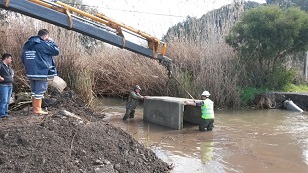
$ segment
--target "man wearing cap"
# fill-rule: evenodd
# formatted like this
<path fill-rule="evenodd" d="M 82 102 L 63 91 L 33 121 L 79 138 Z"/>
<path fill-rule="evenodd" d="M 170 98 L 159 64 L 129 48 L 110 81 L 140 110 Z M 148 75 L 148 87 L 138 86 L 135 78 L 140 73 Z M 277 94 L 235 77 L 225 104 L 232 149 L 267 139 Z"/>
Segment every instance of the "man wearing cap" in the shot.
<path fill-rule="evenodd" d="M 136 85 L 133 90 L 132 92 L 131 90 L 126 106 L 126 112 L 123 118 L 123 120 L 127 120 L 129 118 L 134 118 L 135 110 L 138 104 L 139 100 L 143 100 L 145 97 L 140 95 L 140 93 L 141 89 L 139 85 Z"/>
<path fill-rule="evenodd" d="M 201 96 L 202 101 L 198 102 L 191 102 L 185 101 L 184 104 L 189 105 L 196 106 L 200 106 L 202 115 L 201 116 L 201 120 L 199 126 L 199 131 L 212 131 L 212 130 L 214 127 L 214 103 L 213 101 L 209 99 L 210 94 L 208 91 L 204 91 Z"/>

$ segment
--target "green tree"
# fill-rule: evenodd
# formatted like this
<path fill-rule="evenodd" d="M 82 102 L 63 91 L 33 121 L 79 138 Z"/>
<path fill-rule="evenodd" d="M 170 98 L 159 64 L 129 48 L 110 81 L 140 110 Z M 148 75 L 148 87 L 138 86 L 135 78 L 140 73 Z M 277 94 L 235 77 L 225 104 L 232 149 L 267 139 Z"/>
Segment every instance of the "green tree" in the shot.
<path fill-rule="evenodd" d="M 226 42 L 235 49 L 246 66 L 253 85 L 260 86 L 271 82 L 270 74 L 275 74 L 280 71 L 287 59 L 288 55 L 291 55 L 308 50 L 308 14 L 297 8 L 289 8 L 285 10 L 280 9 L 278 6 L 264 6 L 249 10 L 243 17 L 241 21 L 236 24 L 226 39 Z M 276 74 L 275 78 L 277 78 Z"/>
<path fill-rule="evenodd" d="M 296 6 L 301 8 L 302 10 L 307 11 L 308 11 L 308 1 L 306 0 L 266 0 L 266 3 L 271 5 L 272 4 L 278 5 L 279 6 L 283 8 L 291 7 L 292 6 Z"/>

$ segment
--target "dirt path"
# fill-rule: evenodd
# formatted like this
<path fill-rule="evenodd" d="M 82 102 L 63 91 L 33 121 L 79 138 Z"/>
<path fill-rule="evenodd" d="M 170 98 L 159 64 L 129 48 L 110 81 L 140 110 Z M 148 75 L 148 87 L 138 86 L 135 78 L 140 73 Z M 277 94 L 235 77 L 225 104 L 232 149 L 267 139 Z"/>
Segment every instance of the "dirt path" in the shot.
<path fill-rule="evenodd" d="M 78 173 L 93 172 L 97 173 L 130 172 L 146 172 L 169 172 L 170 170 L 168 165 L 157 157 L 152 151 L 146 148 L 124 131 L 109 124 L 103 120 L 104 115 L 95 115 L 89 110 L 85 108 L 72 92 L 67 92 L 59 98 L 60 103 L 49 109 L 49 115 L 44 117 L 28 114 L 28 108 L 12 113 L 10 118 L 4 119 L 0 119 L 0 172 L 13 173 L 25 172 L 38 173 L 47 172 L 62 173 Z M 64 109 L 74 114 L 68 114 Z"/>

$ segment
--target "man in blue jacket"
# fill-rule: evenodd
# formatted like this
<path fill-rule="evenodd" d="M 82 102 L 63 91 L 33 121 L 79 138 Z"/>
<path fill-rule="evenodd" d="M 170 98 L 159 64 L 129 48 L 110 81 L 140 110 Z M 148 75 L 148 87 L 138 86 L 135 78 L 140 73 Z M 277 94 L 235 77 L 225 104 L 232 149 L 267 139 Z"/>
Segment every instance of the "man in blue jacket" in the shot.
<path fill-rule="evenodd" d="M 57 74 L 56 66 L 53 57 L 59 55 L 59 48 L 52 40 L 49 36 L 49 31 L 45 29 L 38 30 L 38 35 L 30 37 L 23 47 L 22 60 L 25 67 L 27 77 L 30 81 L 32 95 L 33 99 L 32 102 L 33 109 L 33 113 L 38 114 L 49 114 L 46 112 L 41 109 L 42 99 L 48 87 L 48 80 L 52 80 Z"/>

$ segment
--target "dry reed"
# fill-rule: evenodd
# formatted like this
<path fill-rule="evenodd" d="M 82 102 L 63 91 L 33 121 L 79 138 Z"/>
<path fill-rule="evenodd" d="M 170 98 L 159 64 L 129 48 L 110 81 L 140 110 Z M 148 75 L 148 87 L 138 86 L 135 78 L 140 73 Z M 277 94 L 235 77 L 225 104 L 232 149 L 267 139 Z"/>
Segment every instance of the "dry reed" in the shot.
<path fill-rule="evenodd" d="M 56 59 L 59 75 L 68 83 L 69 87 L 82 95 L 86 102 L 90 102 L 94 95 L 110 96 L 115 97 L 126 97 L 133 86 L 137 84 L 141 86 L 143 95 L 166 95 L 189 98 L 185 90 L 189 91 L 195 98 L 200 98 L 200 93 L 204 90 L 209 90 L 212 94 L 212 98 L 219 107 L 226 106 L 239 106 L 239 94 L 236 89 L 240 73 L 237 73 L 240 69 L 231 48 L 226 45 L 223 40 L 225 34 L 230 28 L 231 23 L 226 24 L 224 30 L 219 32 L 207 32 L 207 38 L 212 38 L 210 42 L 201 42 L 191 39 L 173 39 L 168 44 L 167 56 L 173 59 L 174 72 L 174 76 L 180 83 L 168 79 L 166 69 L 156 61 L 136 54 L 131 52 L 110 46 L 103 43 L 97 44 L 98 48 L 93 49 L 89 52 L 81 43 L 80 38 L 80 34 L 67 30 L 27 17 L 10 12 L 6 25 L 1 30 L 0 37 L 3 41 L 0 44 L 0 51 L 12 53 L 14 57 L 14 69 L 16 73 L 14 87 L 15 85 L 15 91 L 20 90 L 24 91 L 29 90 L 28 82 L 24 74 L 24 69 L 19 57 L 21 55 L 23 43 L 32 35 L 36 35 L 37 31 L 42 28 L 48 29 L 55 41 L 60 47 L 61 53 Z M 207 31 L 216 31 L 217 27 L 213 16 L 207 23 Z M 190 30 L 197 31 L 203 28 L 200 24 L 194 23 L 192 26 L 197 28 Z M 196 35 L 194 32 L 190 35 Z"/>
<path fill-rule="evenodd" d="M 12 65 L 15 72 L 14 81 L 14 92 L 29 91 L 30 89 L 29 82 L 25 76 L 25 72 L 24 67 L 21 60 L 21 56 L 23 44 L 27 41 L 30 36 L 37 35 L 37 31 L 40 29 L 45 28 L 50 31 L 50 35 L 58 45 L 60 49 L 61 54 L 55 58 L 59 73 L 59 76 L 63 78 L 70 84 L 75 84 L 73 85 L 68 85 L 74 88 L 78 93 L 84 96 L 86 102 L 89 102 L 93 97 L 91 85 L 87 86 L 83 85 L 84 82 L 79 80 L 80 77 L 71 73 L 79 73 L 76 75 L 84 74 L 80 67 L 77 60 L 81 59 L 85 52 L 78 40 L 79 34 L 74 32 L 63 29 L 47 23 L 18 14 L 11 12 L 7 12 L 8 16 L 5 20 L 2 21 L 3 24 L 1 29 L 0 36 L 2 41 L 0 44 L 0 49 L 2 53 L 7 52 L 13 54 L 13 61 Z M 74 76 L 74 78 L 69 78 L 69 76 Z"/>
<path fill-rule="evenodd" d="M 243 3 L 239 2 L 211 12 L 201 17 L 200 19 L 188 18 L 186 22 L 178 25 L 174 30 L 169 30 L 169 35 L 166 37 L 169 42 L 168 56 L 172 58 L 175 64 L 175 76 L 180 82 L 181 84 L 173 83 L 173 88 L 178 88 L 171 94 L 183 97 L 188 97 L 188 95 L 185 91 L 184 88 L 190 91 L 194 98 L 199 98 L 203 90 L 207 90 L 212 94 L 211 97 L 214 100 L 217 107 L 225 107 L 223 106 L 238 107 L 241 105 L 240 94 L 237 88 L 238 84 L 241 82 L 241 78 L 244 72 L 231 47 L 226 44 L 224 39 L 231 29 L 234 24 L 240 17 L 244 10 Z"/>

